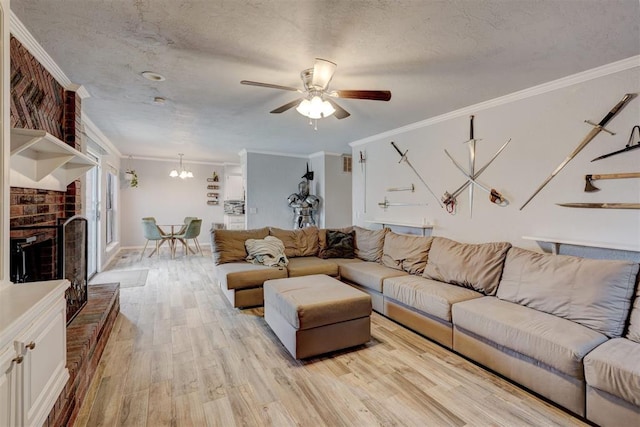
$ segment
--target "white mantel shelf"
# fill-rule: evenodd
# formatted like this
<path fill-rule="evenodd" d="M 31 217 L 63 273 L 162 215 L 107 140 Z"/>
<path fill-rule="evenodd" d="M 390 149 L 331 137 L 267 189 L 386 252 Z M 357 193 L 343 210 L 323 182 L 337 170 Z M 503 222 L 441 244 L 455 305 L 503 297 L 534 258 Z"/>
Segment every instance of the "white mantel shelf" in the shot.
<path fill-rule="evenodd" d="M 522 236 L 523 239 L 554 244 L 553 249 L 553 253 L 558 253 L 559 245 L 563 244 L 567 245 L 589 247 L 606 249 L 635 252 L 640 252 L 640 245 L 619 244 L 613 243 L 606 243 L 574 240 L 568 239 L 547 237 L 531 236 Z"/>
<path fill-rule="evenodd" d="M 366 220 L 365 223 L 376 224 L 380 224 L 383 228 L 387 225 L 392 226 L 398 226 L 403 227 L 420 229 L 423 236 L 426 234 L 426 230 L 430 230 L 433 229 L 433 225 L 429 224 L 418 224 L 399 221 L 389 220 L 385 220 L 379 219 L 381 220 Z"/>
<path fill-rule="evenodd" d="M 10 167 L 10 185 L 16 187 L 32 188 L 59 191 L 65 191 L 68 185 L 83 175 L 97 164 L 94 160 L 45 131 L 13 128 L 11 132 L 10 144 L 11 148 Z"/>

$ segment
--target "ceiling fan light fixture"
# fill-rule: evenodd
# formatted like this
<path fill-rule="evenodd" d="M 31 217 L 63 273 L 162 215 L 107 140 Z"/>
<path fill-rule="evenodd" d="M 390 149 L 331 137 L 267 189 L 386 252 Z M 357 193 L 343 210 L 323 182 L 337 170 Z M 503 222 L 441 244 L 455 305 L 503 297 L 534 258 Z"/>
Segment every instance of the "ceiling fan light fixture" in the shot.
<path fill-rule="evenodd" d="M 330 116 L 335 113 L 335 108 L 327 101 L 322 99 L 319 95 L 314 95 L 310 100 L 305 98 L 300 103 L 296 109 L 302 115 L 311 119 L 318 119 L 325 118 Z"/>
<path fill-rule="evenodd" d="M 330 82 L 334 74 L 337 67 L 336 63 L 320 58 L 316 58 L 313 70 L 312 81 L 312 85 L 322 90 L 326 89 Z"/>

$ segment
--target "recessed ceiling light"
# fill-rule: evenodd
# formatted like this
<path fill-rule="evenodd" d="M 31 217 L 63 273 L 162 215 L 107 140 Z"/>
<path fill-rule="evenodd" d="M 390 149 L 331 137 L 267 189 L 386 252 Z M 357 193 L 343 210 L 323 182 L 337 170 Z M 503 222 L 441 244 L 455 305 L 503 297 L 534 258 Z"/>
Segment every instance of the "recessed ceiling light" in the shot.
<path fill-rule="evenodd" d="M 145 71 L 141 73 L 142 76 L 147 79 L 153 81 L 164 81 L 165 79 L 166 78 L 162 75 L 158 73 L 150 71 Z"/>
<path fill-rule="evenodd" d="M 161 105 L 165 103 L 166 101 L 167 100 L 163 97 L 159 97 L 159 96 L 154 98 L 154 103 L 157 104 Z"/>

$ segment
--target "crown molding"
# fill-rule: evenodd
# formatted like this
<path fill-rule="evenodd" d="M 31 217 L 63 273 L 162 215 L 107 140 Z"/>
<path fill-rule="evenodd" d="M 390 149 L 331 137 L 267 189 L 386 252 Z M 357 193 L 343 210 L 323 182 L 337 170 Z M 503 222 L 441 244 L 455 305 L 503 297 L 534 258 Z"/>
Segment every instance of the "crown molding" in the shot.
<path fill-rule="evenodd" d="M 140 160 L 149 161 L 162 162 L 179 163 L 179 158 L 151 157 L 145 156 L 125 155 L 121 155 L 120 158 L 123 159 Z M 220 166 L 222 167 L 226 164 L 222 162 L 216 162 L 197 160 L 191 160 L 183 158 L 183 163 L 206 165 Z"/>
<path fill-rule="evenodd" d="M 281 152 L 277 152 L 258 150 L 252 150 L 244 149 L 239 152 L 239 155 L 250 154 L 272 155 L 274 156 L 289 157 L 298 158 L 309 159 L 310 155 L 298 154 L 287 153 Z"/>
<path fill-rule="evenodd" d="M 546 93 L 609 75 L 628 70 L 633 68 L 640 67 L 640 55 L 638 55 L 578 73 L 532 87 L 503 96 L 469 106 L 450 112 L 397 128 L 351 142 L 347 145 L 354 147 L 366 144 L 378 140 L 387 138 L 410 131 L 422 128 L 438 123 L 463 116 L 467 116 L 473 113 Z"/>
<path fill-rule="evenodd" d="M 109 139 L 95 124 L 85 113 L 81 113 L 82 121 L 86 135 L 108 152 L 118 157 L 122 158 L 124 156 L 122 154 Z"/>
<path fill-rule="evenodd" d="M 83 86 L 73 83 L 48 53 L 44 49 L 19 19 L 12 10 L 10 12 L 10 32 L 38 61 L 66 90 L 74 91 L 83 99 L 90 96 L 89 92 Z"/>

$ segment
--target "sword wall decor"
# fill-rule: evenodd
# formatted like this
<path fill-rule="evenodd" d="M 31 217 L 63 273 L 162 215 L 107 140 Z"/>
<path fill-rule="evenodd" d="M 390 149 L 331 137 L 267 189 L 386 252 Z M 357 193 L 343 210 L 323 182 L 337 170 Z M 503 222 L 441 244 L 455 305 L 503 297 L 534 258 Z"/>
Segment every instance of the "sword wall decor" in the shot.
<path fill-rule="evenodd" d="M 635 125 L 632 129 L 628 142 L 624 148 L 595 158 L 590 162 L 592 162 L 610 157 L 619 154 L 640 148 L 640 125 Z M 638 141 L 634 144 L 634 133 L 637 131 L 638 137 Z"/>
<path fill-rule="evenodd" d="M 444 193 L 442 200 L 446 207 L 449 213 L 454 213 L 455 209 L 456 201 L 457 196 L 463 192 L 471 183 L 468 179 L 466 182 L 451 193 L 447 192 Z M 511 141 L 511 138 L 505 142 L 489 161 L 474 174 L 473 177 L 474 180 L 478 178 L 486 169 L 498 156 L 506 147 Z"/>
<path fill-rule="evenodd" d="M 522 210 L 568 163 L 592 140 L 601 132 L 604 131 L 611 133 L 613 132 L 606 130 L 605 126 L 637 95 L 633 93 L 628 93 L 612 108 L 598 124 L 592 124 L 594 127 L 583 139 L 580 143 L 543 182 L 519 209 Z"/>
<path fill-rule="evenodd" d="M 441 208 L 445 208 L 444 207 L 438 198 L 426 182 L 411 163 L 407 157 L 408 150 L 403 153 L 392 140 L 391 144 L 401 157 L 399 163 L 404 161 L 412 170 L 423 184 L 436 200 L 438 204 Z"/>
<path fill-rule="evenodd" d="M 366 212 L 367 207 L 366 198 L 366 183 L 367 179 L 366 168 L 366 152 L 360 151 L 359 154 L 360 157 L 359 160 L 360 165 L 362 174 L 363 174 L 363 198 L 364 208 L 363 210 L 365 214 Z"/>
<path fill-rule="evenodd" d="M 423 204 L 403 203 L 393 203 L 388 201 L 386 197 L 385 197 L 383 202 L 379 202 L 378 204 L 381 208 L 386 209 L 389 207 L 410 206 L 425 206 L 428 204 Z"/>
<path fill-rule="evenodd" d="M 640 209 L 640 203 L 559 203 L 558 206 L 574 208 L 585 208 L 608 209 Z"/>

